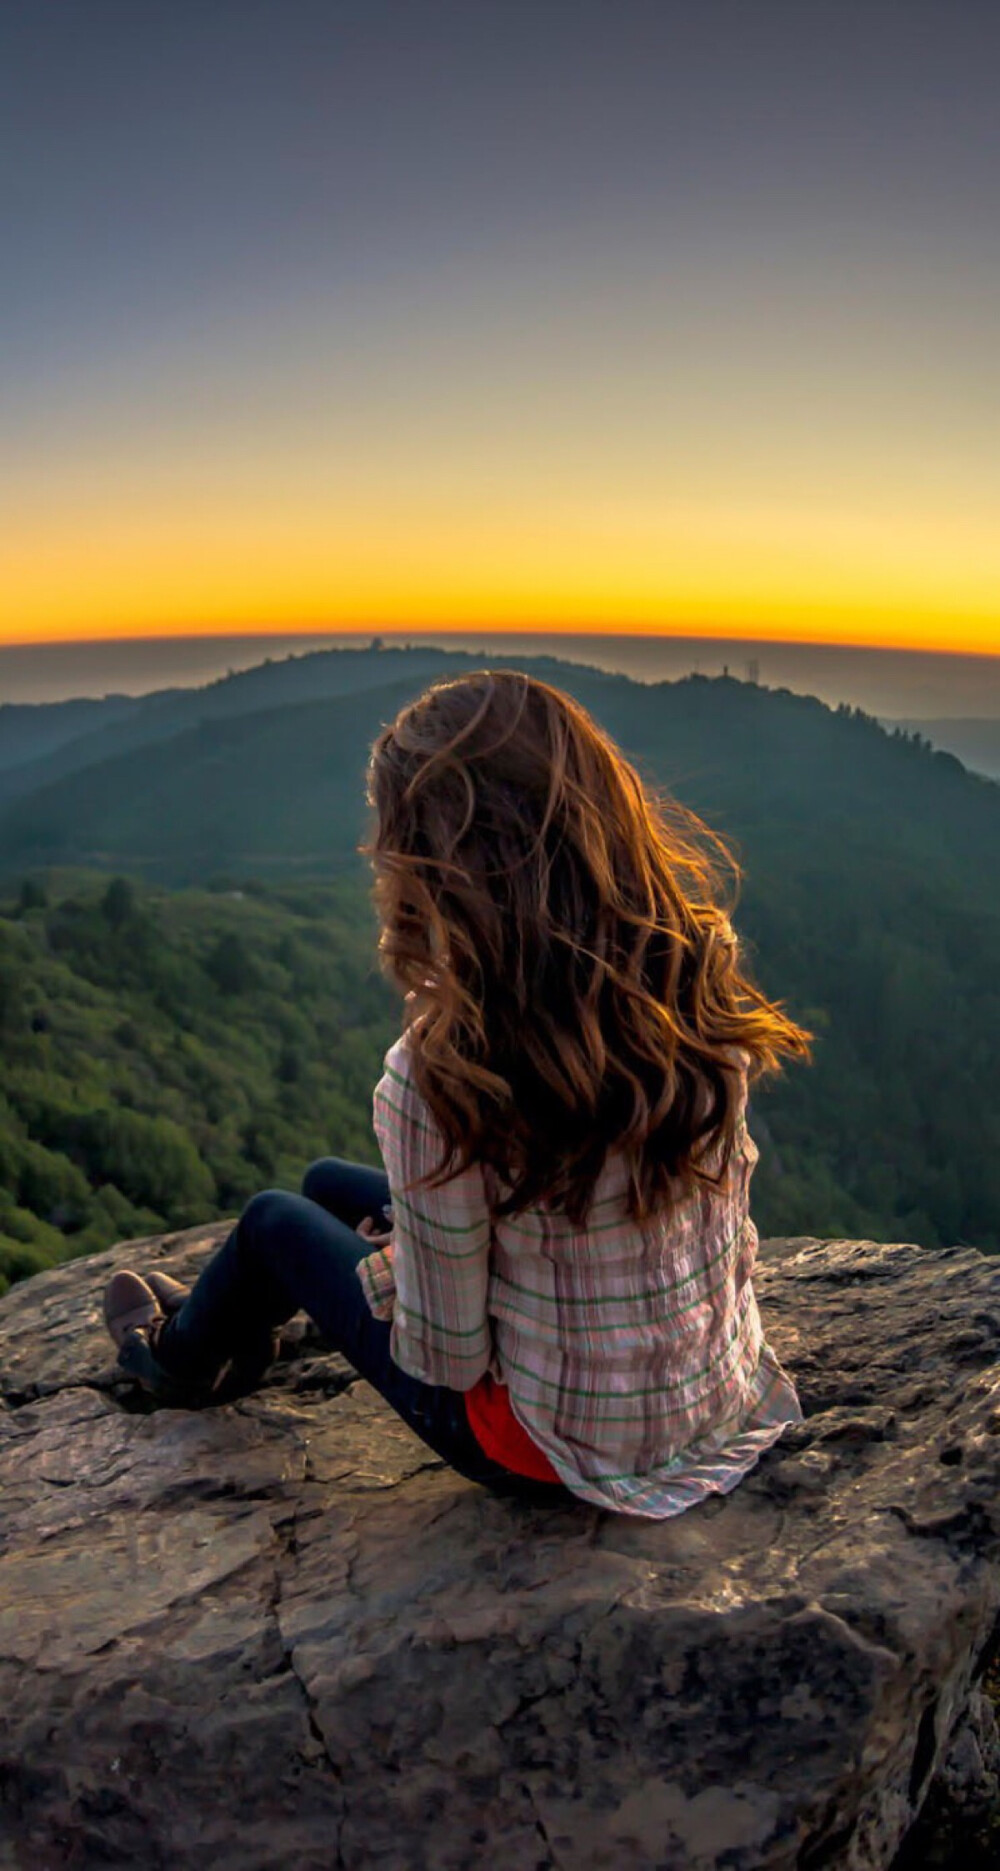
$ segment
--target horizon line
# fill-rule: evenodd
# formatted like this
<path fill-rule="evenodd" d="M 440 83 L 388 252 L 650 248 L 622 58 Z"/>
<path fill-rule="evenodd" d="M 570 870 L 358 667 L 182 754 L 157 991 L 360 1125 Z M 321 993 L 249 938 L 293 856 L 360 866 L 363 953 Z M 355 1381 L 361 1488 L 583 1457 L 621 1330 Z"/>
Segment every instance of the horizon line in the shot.
<path fill-rule="evenodd" d="M 308 627 L 251 625 L 240 629 L 160 630 L 0 640 L 0 649 L 33 651 L 147 644 L 224 642 L 288 638 L 324 640 L 332 636 L 374 640 L 456 637 L 488 633 L 506 637 L 591 637 L 603 640 L 644 641 L 668 643 L 715 643 L 783 649 L 840 650 L 849 653 L 869 653 L 912 656 L 936 656 L 980 660 L 1000 660 L 1000 648 L 990 649 L 814 637 L 729 635 L 713 630 L 694 632 L 665 629 L 617 629 L 591 624 L 508 625 L 481 623 L 401 626 L 383 625 Z"/>

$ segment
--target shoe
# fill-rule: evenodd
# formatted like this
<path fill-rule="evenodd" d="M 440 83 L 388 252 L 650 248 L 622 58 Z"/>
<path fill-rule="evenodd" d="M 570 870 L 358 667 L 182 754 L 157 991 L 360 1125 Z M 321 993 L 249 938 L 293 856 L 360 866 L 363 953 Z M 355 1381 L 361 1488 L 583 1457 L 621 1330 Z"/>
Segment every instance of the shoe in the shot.
<path fill-rule="evenodd" d="M 212 1382 L 175 1377 L 160 1364 L 155 1355 L 157 1338 L 168 1316 L 153 1285 L 131 1271 L 123 1270 L 114 1274 L 108 1283 L 104 1297 L 104 1315 L 110 1336 L 118 1349 L 118 1368 L 163 1404 L 181 1408 L 198 1408 L 222 1400 L 216 1391 L 222 1377 L 230 1370 L 227 1364 Z M 179 1309 L 169 1293 L 163 1294 L 173 1312 Z M 161 1288 L 169 1276 L 155 1275 L 151 1277 Z M 169 1285 L 184 1294 L 178 1283 L 169 1280 Z"/>
<path fill-rule="evenodd" d="M 155 1293 L 145 1281 L 131 1271 L 118 1271 L 109 1280 L 104 1296 L 104 1318 L 111 1338 L 120 1352 L 127 1334 L 136 1329 L 147 1330 L 165 1316 Z"/>
<path fill-rule="evenodd" d="M 187 1289 L 167 1275 L 152 1273 L 147 1281 L 131 1271 L 114 1273 L 105 1291 L 104 1314 L 110 1335 L 118 1349 L 118 1368 L 166 1407 L 197 1409 L 234 1401 L 256 1390 L 268 1365 L 256 1361 L 252 1368 L 241 1365 L 238 1359 L 227 1360 L 211 1380 L 175 1376 L 162 1366 L 156 1356 L 157 1338 L 168 1318 L 179 1310 L 187 1296 Z M 270 1342 L 271 1361 L 278 1356 L 280 1341 L 276 1334 Z"/>

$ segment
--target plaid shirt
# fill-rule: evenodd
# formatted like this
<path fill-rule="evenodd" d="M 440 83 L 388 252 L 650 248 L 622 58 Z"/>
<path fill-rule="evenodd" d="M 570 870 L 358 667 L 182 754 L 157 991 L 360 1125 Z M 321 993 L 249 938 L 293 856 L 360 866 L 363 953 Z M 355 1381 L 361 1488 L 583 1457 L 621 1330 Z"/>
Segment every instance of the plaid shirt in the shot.
<path fill-rule="evenodd" d="M 570 1490 L 603 1508 L 656 1519 L 675 1515 L 710 1493 L 729 1491 L 801 1413 L 793 1385 L 765 1341 L 751 1282 L 758 1236 L 748 1210 L 748 1189 L 759 1153 L 746 1128 L 745 1074 L 736 1146 L 728 1177 L 718 1192 L 698 1188 L 670 1214 L 637 1226 L 624 1215 L 625 1174 L 620 1155 L 608 1157 L 585 1228 L 574 1228 L 565 1215 L 534 1209 L 501 1220 L 493 1213 L 501 1192 L 493 1171 L 474 1165 L 436 1190 L 408 1186 L 440 1160 L 444 1142 L 412 1077 L 406 1033 L 389 1050 L 374 1096 L 374 1123 L 389 1181 L 393 1215 L 393 1241 L 361 1261 L 358 1272 L 373 1314 L 392 1323 L 392 1356 L 403 1369 L 428 1383 L 466 1392 L 488 1371 L 508 1386 L 512 1411 Z"/>

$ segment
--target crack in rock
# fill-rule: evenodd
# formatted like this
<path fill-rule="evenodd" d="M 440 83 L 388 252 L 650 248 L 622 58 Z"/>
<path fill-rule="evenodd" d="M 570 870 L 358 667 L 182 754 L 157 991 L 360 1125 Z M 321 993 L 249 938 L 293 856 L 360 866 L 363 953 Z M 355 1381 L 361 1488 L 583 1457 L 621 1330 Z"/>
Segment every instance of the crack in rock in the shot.
<path fill-rule="evenodd" d="M 339 1784 L 343 1780 L 340 1767 L 330 1754 L 325 1737 L 316 1718 L 315 1703 L 296 1664 L 294 1643 L 286 1642 L 282 1628 L 280 1615 L 284 1586 L 284 1567 L 287 1562 L 294 1562 L 298 1554 L 298 1513 L 294 1510 L 285 1520 L 273 1522 L 273 1530 L 278 1546 L 274 1574 L 274 1583 L 268 1609 L 274 1620 L 278 1640 L 289 1673 L 300 1689 L 309 1729 L 320 1755 Z"/>

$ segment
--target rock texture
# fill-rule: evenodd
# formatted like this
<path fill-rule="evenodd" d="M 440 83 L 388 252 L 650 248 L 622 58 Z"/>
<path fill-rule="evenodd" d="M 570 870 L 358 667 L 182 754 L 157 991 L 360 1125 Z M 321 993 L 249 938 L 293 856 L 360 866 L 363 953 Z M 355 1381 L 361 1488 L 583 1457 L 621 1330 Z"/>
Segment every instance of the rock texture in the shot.
<path fill-rule="evenodd" d="M 758 1283 L 772 1340 L 798 1379 L 807 1417 L 735 1492 L 661 1525 L 604 1515 L 579 1503 L 545 1509 L 497 1500 L 448 1472 L 306 1330 L 288 1341 L 265 1389 L 235 1405 L 200 1413 L 149 1411 L 118 1385 L 99 1317 L 103 1283 L 113 1265 L 151 1265 L 189 1278 L 223 1228 L 130 1245 L 36 1278 L 0 1301 L 0 1866 L 29 1871 L 140 1864 L 154 1871 L 416 1870 L 627 1871 L 627 1867 L 788 1871 L 890 1866 L 932 1783 L 979 1797 L 996 1791 L 995 1728 L 980 1687 L 1000 1609 L 1000 1267 L 971 1251 L 796 1240 L 767 1245 Z"/>

